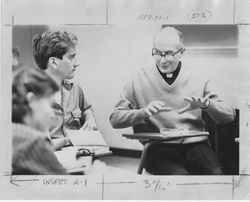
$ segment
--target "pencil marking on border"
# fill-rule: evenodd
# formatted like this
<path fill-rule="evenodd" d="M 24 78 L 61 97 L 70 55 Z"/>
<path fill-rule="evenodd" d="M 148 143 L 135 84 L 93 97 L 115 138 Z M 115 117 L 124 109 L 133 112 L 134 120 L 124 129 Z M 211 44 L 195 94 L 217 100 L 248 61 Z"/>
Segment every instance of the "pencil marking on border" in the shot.
<path fill-rule="evenodd" d="M 232 185 L 232 183 L 230 182 L 209 182 L 205 183 L 179 183 L 175 185 L 216 185 L 214 184 L 223 185 Z"/>

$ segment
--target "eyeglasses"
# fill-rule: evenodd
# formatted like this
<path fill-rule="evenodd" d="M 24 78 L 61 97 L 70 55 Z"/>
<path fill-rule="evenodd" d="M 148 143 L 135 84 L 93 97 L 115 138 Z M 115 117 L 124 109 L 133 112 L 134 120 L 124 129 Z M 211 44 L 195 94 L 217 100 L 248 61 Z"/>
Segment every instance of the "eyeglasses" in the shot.
<path fill-rule="evenodd" d="M 185 50 L 184 48 L 181 48 L 175 52 L 171 51 L 166 51 L 162 52 L 159 50 L 155 48 L 153 48 L 152 51 L 152 56 L 164 57 L 165 59 L 166 55 L 168 56 L 172 56 L 173 57 L 178 53 Z"/>
<path fill-rule="evenodd" d="M 78 150 L 76 154 L 76 157 L 79 158 L 81 156 L 94 156 L 94 153 L 89 150 L 90 149 L 81 148 L 79 149 Z"/>

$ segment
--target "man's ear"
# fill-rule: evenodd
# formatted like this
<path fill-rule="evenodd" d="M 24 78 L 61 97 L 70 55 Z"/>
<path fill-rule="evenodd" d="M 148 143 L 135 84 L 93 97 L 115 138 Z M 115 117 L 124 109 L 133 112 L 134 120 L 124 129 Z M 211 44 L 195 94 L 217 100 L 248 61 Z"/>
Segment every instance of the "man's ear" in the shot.
<path fill-rule="evenodd" d="M 35 94 L 33 92 L 29 92 L 26 94 L 26 98 L 29 104 L 31 104 L 35 99 Z"/>
<path fill-rule="evenodd" d="M 50 57 L 48 61 L 48 66 L 52 67 L 53 69 L 57 69 L 58 63 L 58 62 L 57 58 L 53 57 Z"/>
<path fill-rule="evenodd" d="M 182 54 L 184 53 L 186 49 L 184 47 L 181 51 L 181 55 Z"/>

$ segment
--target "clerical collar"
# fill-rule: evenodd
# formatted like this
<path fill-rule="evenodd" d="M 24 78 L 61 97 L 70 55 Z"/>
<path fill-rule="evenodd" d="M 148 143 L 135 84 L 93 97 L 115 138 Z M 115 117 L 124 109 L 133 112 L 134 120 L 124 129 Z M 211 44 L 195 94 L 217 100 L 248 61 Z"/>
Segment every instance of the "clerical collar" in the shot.
<path fill-rule="evenodd" d="M 166 76 L 168 78 L 172 78 L 173 77 L 173 73 L 167 73 Z"/>
<path fill-rule="evenodd" d="M 171 73 L 166 74 L 161 72 L 158 67 L 157 65 L 156 65 L 159 72 L 165 81 L 170 85 L 175 81 L 180 71 L 182 63 L 180 62 L 179 62 L 177 67 L 176 70 Z"/>

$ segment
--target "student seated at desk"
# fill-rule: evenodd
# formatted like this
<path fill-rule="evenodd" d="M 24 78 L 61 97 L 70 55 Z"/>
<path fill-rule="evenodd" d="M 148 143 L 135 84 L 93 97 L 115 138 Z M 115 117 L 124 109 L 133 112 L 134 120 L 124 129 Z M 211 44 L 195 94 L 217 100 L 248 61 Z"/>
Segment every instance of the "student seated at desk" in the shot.
<path fill-rule="evenodd" d="M 46 31 L 48 32 L 40 33 L 33 37 L 33 55 L 38 67 L 46 72 L 47 74 L 55 79 L 60 87 L 60 92 L 54 101 L 52 106 L 56 114 L 55 125 L 50 129 L 50 133 L 55 150 L 59 150 L 63 147 L 71 145 L 71 141 L 67 136 L 67 129 L 76 130 L 82 128 L 85 130 L 96 130 L 97 128 L 96 123 L 91 105 L 88 102 L 84 94 L 82 89 L 78 83 L 70 81 L 68 80 L 73 79 L 76 69 L 79 65 L 76 59 L 76 47 L 78 39 L 74 34 L 61 31 Z"/>
<path fill-rule="evenodd" d="M 212 119 L 219 123 L 228 123 L 233 121 L 235 117 L 235 111 L 231 105 L 221 99 L 216 90 L 211 83 L 209 79 L 205 78 L 200 74 L 184 64 L 180 60 L 184 51 L 183 42 L 183 36 L 181 32 L 173 27 L 165 27 L 154 36 L 152 54 L 155 63 L 134 73 L 128 84 L 124 89 L 114 111 L 110 117 L 110 122 L 114 128 L 122 128 L 141 125 L 145 127 L 143 132 L 160 132 L 160 128 L 185 129 L 199 131 L 205 131 L 205 126 L 201 116 L 202 110 L 206 111 Z M 190 174 L 211 175 L 222 174 L 221 166 L 215 153 L 209 146 L 208 138 L 204 136 L 200 137 L 194 137 L 184 138 L 166 143 L 160 143 L 155 147 L 150 149 L 147 156 L 145 168 L 149 173 L 159 175 L 181 175 Z"/>
<path fill-rule="evenodd" d="M 46 132 L 49 125 L 54 114 L 51 104 L 52 97 L 55 92 L 59 90 L 59 86 L 50 77 L 40 70 L 32 67 L 20 67 L 20 69 L 15 72 L 12 87 L 12 131 L 13 139 L 12 144 L 13 148 L 12 157 L 12 174 L 15 175 L 58 175 L 66 174 L 66 172 L 55 156 L 53 148 Z"/>

